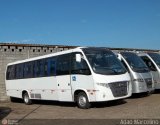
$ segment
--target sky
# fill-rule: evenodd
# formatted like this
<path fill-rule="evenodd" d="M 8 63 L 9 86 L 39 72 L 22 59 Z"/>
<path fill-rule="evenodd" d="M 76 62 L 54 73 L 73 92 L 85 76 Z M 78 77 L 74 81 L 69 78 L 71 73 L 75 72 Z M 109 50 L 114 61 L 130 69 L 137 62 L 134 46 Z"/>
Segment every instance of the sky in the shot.
<path fill-rule="evenodd" d="M 35 44 L 65 45 L 72 46 L 86 46 L 105 47 L 128 48 L 156 49 L 160 49 L 160 0 L 0 0 L 0 42 L 7 42 Z"/>

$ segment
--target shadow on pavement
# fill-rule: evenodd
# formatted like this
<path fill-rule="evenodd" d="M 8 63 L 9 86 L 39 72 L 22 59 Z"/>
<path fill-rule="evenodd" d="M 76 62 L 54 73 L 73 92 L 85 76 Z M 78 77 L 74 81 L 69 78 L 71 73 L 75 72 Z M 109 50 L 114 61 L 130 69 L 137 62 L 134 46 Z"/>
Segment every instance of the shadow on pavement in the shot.
<path fill-rule="evenodd" d="M 63 102 L 55 101 L 41 100 L 33 100 L 33 104 L 37 104 L 46 105 L 52 105 L 57 106 L 70 107 L 76 107 L 76 104 L 73 102 Z"/>
<path fill-rule="evenodd" d="M 132 96 L 127 99 L 131 99 L 142 98 L 147 97 L 151 94 L 150 93 L 144 92 L 145 93 L 140 93 L 132 94 Z"/>
<path fill-rule="evenodd" d="M 33 104 L 44 105 L 56 106 L 69 107 L 77 107 L 77 104 L 73 102 L 63 102 L 55 101 L 41 100 L 32 100 Z M 125 100 L 121 99 L 122 100 L 118 100 L 103 102 L 96 102 L 92 103 L 92 107 L 90 108 L 101 108 L 114 106 L 121 105 L 127 103 Z M 23 103 L 23 101 L 21 100 L 17 100 L 14 102 L 19 103 Z"/>
<path fill-rule="evenodd" d="M 156 89 L 153 94 L 160 94 L 160 89 Z"/>
<path fill-rule="evenodd" d="M 95 107 L 96 108 L 100 108 L 111 107 L 124 104 L 127 103 L 125 100 L 121 99 L 122 100 L 117 100 L 104 102 L 96 102 L 92 104 L 93 109 Z"/>
<path fill-rule="evenodd" d="M 11 109 L 7 107 L 0 107 L 0 120 L 1 120 L 7 116 L 11 111 Z"/>
<path fill-rule="evenodd" d="M 77 104 L 73 102 L 66 102 L 52 101 L 43 101 L 37 100 L 32 103 L 36 104 L 49 105 L 59 106 L 66 107 L 77 107 Z M 115 101 L 101 102 L 92 103 L 92 107 L 90 108 L 101 108 L 114 106 L 124 104 L 127 102 L 124 100 L 115 100 Z"/>

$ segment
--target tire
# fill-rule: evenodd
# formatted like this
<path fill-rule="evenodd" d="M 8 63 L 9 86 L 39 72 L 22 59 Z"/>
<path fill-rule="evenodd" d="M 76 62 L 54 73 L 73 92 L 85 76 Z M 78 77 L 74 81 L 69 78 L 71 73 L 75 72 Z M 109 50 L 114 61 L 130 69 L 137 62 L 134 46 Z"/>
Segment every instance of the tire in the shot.
<path fill-rule="evenodd" d="M 32 104 L 32 101 L 29 97 L 28 93 L 26 91 L 23 95 L 23 100 L 26 105 L 28 105 Z"/>
<path fill-rule="evenodd" d="M 76 101 L 79 108 L 84 109 L 89 109 L 91 106 L 90 102 L 88 101 L 88 97 L 87 96 L 84 92 L 80 92 L 77 96 L 77 100 Z"/>

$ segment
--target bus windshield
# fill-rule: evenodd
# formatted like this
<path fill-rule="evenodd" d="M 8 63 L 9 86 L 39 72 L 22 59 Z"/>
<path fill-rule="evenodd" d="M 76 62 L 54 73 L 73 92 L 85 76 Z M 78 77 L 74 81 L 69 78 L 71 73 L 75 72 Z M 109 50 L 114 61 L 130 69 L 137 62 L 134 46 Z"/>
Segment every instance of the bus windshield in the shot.
<path fill-rule="evenodd" d="M 141 73 L 148 72 L 149 72 L 149 69 L 148 68 L 141 58 L 134 53 L 128 52 L 121 52 L 121 54 L 125 59 L 128 63 L 132 69 L 133 71 Z"/>
<path fill-rule="evenodd" d="M 83 50 L 94 72 L 98 74 L 111 75 L 115 75 L 122 74 L 126 73 L 126 69 L 124 67 L 121 63 L 113 53 L 113 52 L 110 51 L 106 49 L 102 48 L 84 48 Z"/>
<path fill-rule="evenodd" d="M 148 53 L 149 55 L 155 62 L 158 66 L 160 69 L 160 55 L 156 53 Z"/>

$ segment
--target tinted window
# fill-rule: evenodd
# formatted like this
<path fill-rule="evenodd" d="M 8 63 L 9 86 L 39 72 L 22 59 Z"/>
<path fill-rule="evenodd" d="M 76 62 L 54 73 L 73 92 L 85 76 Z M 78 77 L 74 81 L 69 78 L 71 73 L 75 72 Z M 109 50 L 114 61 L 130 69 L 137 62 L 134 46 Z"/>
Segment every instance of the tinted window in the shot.
<path fill-rule="evenodd" d="M 34 62 L 34 77 L 43 77 L 44 75 L 44 60 L 38 60 Z"/>
<path fill-rule="evenodd" d="M 16 79 L 22 79 L 23 77 L 23 64 L 17 64 L 16 67 Z"/>
<path fill-rule="evenodd" d="M 149 72 L 149 69 L 148 68 L 141 58 L 134 53 L 130 52 L 121 52 L 121 54 L 125 59 L 133 71 L 141 73 L 145 72 Z"/>
<path fill-rule="evenodd" d="M 160 55 L 157 53 L 148 53 L 148 55 L 152 58 L 159 68 L 160 68 Z"/>
<path fill-rule="evenodd" d="M 156 71 L 157 70 L 155 66 L 151 60 L 146 56 L 141 56 L 142 59 L 146 64 L 151 71 Z"/>
<path fill-rule="evenodd" d="M 6 79 L 8 80 L 15 79 L 15 66 L 13 64 L 12 66 L 8 66 L 7 71 L 6 77 L 8 77 Z"/>
<path fill-rule="evenodd" d="M 66 54 L 64 55 L 58 56 L 56 67 L 56 75 L 66 75 L 70 74 L 70 54 Z"/>
<path fill-rule="evenodd" d="M 44 61 L 44 76 L 51 76 L 55 75 L 55 67 L 56 61 L 55 63 L 55 58 L 51 57 L 53 58 L 46 58 Z"/>
<path fill-rule="evenodd" d="M 76 53 L 72 55 L 71 63 L 72 61 L 71 66 L 72 68 L 71 73 L 74 74 L 79 74 L 90 75 L 91 73 L 89 68 L 85 60 L 83 59 L 81 59 L 81 62 L 76 62 Z"/>
<path fill-rule="evenodd" d="M 28 63 L 24 63 L 24 78 L 32 78 L 33 76 L 33 62 L 26 62 Z"/>
<path fill-rule="evenodd" d="M 106 49 L 100 48 L 84 48 L 83 50 L 94 72 L 99 74 L 110 75 L 114 75 L 123 74 L 127 71 L 126 70 L 122 64 L 117 58 L 114 53 Z"/>
<path fill-rule="evenodd" d="M 9 80 L 10 78 L 11 70 L 11 66 L 8 66 L 7 68 L 6 79 Z"/>
<path fill-rule="evenodd" d="M 49 62 L 50 64 L 49 59 L 45 59 L 44 62 L 44 76 L 49 76 L 49 67 L 50 69 L 49 65 L 50 66 Z"/>
<path fill-rule="evenodd" d="M 7 69 L 6 78 L 7 80 L 11 79 L 15 79 L 30 78 L 43 77 L 52 76 L 56 75 L 56 58 L 54 57 L 50 57 L 52 58 L 48 58 L 34 61 L 30 62 L 27 62 L 22 64 L 18 64 L 10 66 L 9 65 Z"/>
<path fill-rule="evenodd" d="M 56 75 L 56 59 L 55 58 L 51 58 L 49 59 L 50 69 L 49 67 L 50 71 L 50 76 Z"/>

